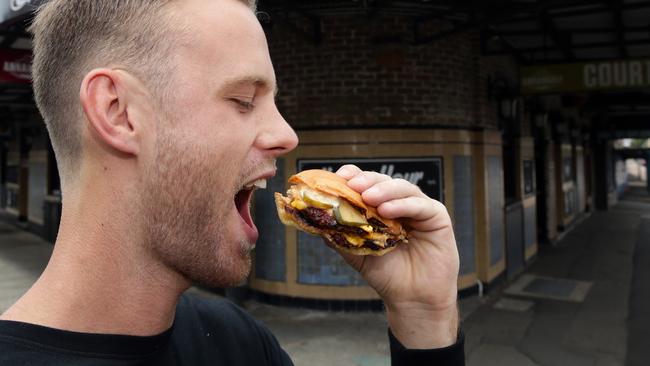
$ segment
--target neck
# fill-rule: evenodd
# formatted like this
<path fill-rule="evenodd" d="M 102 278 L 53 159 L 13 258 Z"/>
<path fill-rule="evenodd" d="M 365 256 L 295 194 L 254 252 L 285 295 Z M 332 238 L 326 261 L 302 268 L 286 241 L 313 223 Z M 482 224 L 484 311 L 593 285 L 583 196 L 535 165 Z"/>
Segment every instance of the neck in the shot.
<path fill-rule="evenodd" d="M 158 334 L 169 328 L 173 322 L 176 304 L 180 295 L 190 285 L 185 279 L 155 259 L 142 244 L 133 221 L 134 216 L 127 213 L 129 205 L 112 199 L 110 192 L 94 192 L 83 197 L 93 197 L 92 202 L 69 200 L 64 201 L 60 230 L 51 259 L 41 277 L 21 299 L 2 315 L 0 319 L 20 321 L 61 329 L 82 332 L 137 335 L 144 336 Z"/>

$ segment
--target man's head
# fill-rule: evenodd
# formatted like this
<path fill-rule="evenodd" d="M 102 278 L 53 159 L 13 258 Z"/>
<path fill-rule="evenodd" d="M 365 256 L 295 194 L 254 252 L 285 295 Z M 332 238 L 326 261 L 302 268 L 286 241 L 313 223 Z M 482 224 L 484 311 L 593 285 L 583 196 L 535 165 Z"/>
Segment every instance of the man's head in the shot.
<path fill-rule="evenodd" d="M 40 8 L 30 28 L 34 38 L 33 81 L 36 101 L 49 131 L 63 180 L 73 177 L 80 162 L 82 151 L 81 141 L 82 111 L 79 102 L 79 87 L 82 79 L 93 68 L 112 65 L 128 65 L 130 70 L 162 94 L 168 89 L 173 63 L 174 50 L 191 35 L 175 15 L 171 5 L 182 0 L 129 0 L 117 1 L 75 0 L 50 0 Z M 257 0 L 241 0 L 254 10 Z"/>
<path fill-rule="evenodd" d="M 233 285 L 244 279 L 250 268 L 250 253 L 257 236 L 249 211 L 250 194 L 245 187 L 259 178 L 268 178 L 274 171 L 274 159 L 297 146 L 297 137 L 278 112 L 275 103 L 276 82 L 264 34 L 252 10 L 254 3 L 241 0 L 51 0 L 38 14 L 32 28 L 35 37 L 34 85 L 37 102 L 46 121 L 61 170 L 65 216 L 67 194 L 77 195 L 93 185 L 108 185 L 114 200 L 125 206 L 120 229 L 134 233 L 152 258 L 189 279 L 215 286 Z"/>

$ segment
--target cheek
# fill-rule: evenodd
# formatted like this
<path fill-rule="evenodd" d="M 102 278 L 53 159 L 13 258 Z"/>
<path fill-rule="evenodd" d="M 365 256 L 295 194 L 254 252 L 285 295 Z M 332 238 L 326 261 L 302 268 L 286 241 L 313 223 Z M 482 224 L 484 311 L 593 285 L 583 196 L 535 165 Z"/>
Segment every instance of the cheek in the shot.
<path fill-rule="evenodd" d="M 192 149 L 200 152 L 211 161 L 204 162 L 208 166 L 222 165 L 230 160 L 240 164 L 246 159 L 256 140 L 257 128 L 254 120 L 249 115 L 240 113 L 237 109 L 226 102 L 221 103 L 213 101 L 195 100 L 181 100 L 173 106 L 175 110 L 174 117 L 174 124 L 172 137 L 176 144 L 189 153 Z"/>
<path fill-rule="evenodd" d="M 243 160 L 246 160 L 255 140 L 255 135 L 254 126 L 246 126 L 239 123 L 232 123 L 225 121 L 214 128 L 213 131 L 208 139 L 207 143 L 212 151 L 221 158 L 225 160 L 216 163 L 222 163 L 226 161 L 234 161 L 241 165 Z"/>

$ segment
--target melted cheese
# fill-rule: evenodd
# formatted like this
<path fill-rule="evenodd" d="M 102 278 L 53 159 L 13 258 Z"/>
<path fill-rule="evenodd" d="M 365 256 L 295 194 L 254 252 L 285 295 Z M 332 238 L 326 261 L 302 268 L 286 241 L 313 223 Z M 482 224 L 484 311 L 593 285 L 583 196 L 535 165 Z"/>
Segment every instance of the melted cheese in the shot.
<path fill-rule="evenodd" d="M 360 247 L 364 244 L 364 239 L 356 236 L 354 236 L 347 234 L 343 234 L 347 241 L 351 244 L 355 246 Z"/>
<path fill-rule="evenodd" d="M 295 199 L 291 202 L 291 206 L 299 210 L 303 210 L 309 206 L 303 201 L 299 199 Z"/>
<path fill-rule="evenodd" d="M 388 237 L 386 234 L 374 233 L 369 233 L 365 238 L 343 233 L 344 236 L 348 242 L 350 244 L 356 247 L 362 247 L 366 240 L 372 240 L 374 244 L 382 248 L 385 248 L 385 244 Z"/>
<path fill-rule="evenodd" d="M 371 233 L 369 234 L 368 234 L 367 238 L 371 240 L 377 245 L 383 248 L 388 238 L 388 234 L 376 233 Z"/>
<path fill-rule="evenodd" d="M 379 233 L 369 233 L 367 236 L 368 239 L 373 240 L 381 240 L 385 241 L 387 240 L 389 236 L 387 234 Z"/>
<path fill-rule="evenodd" d="M 362 225 L 358 227 L 369 233 L 372 233 L 373 231 L 373 227 L 370 225 Z"/>

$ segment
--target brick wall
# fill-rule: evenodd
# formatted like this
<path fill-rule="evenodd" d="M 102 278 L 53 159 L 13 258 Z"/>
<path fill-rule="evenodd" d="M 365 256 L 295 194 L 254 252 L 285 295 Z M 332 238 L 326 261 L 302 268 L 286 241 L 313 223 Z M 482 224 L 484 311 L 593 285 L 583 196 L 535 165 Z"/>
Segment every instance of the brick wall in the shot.
<path fill-rule="evenodd" d="M 277 74 L 280 91 L 277 104 L 287 120 L 296 128 L 355 126 L 443 126 L 467 128 L 485 127 L 496 128 L 496 105 L 488 94 L 488 77 L 495 72 L 495 64 L 480 55 L 480 39 L 477 31 L 457 34 L 427 45 L 412 46 L 412 23 L 408 18 L 392 17 L 367 18 L 359 15 L 353 16 L 340 16 L 323 17 L 323 39 L 319 45 L 313 44 L 282 22 L 276 22 L 268 31 L 270 51 Z M 309 32 L 308 23 L 301 24 L 299 19 L 291 20 L 301 28 Z M 433 24 L 429 28 L 445 26 Z"/>

